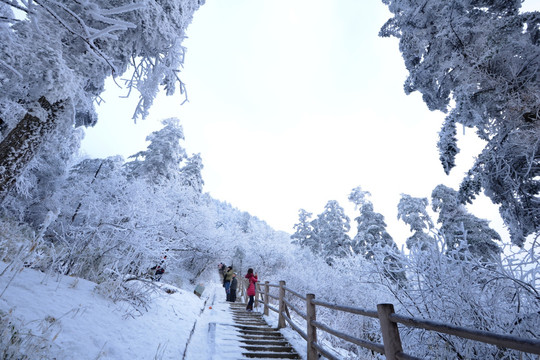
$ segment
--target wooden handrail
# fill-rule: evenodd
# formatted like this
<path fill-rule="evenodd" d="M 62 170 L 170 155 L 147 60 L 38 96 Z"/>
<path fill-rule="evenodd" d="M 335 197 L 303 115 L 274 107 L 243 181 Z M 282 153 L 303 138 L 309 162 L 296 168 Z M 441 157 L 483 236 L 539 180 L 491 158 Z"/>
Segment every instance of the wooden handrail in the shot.
<path fill-rule="evenodd" d="M 331 328 L 317 321 L 313 321 L 312 323 L 315 327 L 342 339 L 352 343 L 368 349 L 381 354 L 384 354 L 384 346 L 380 344 L 367 341 L 360 339 L 338 331 Z"/>
<path fill-rule="evenodd" d="M 263 314 L 265 315 L 269 315 L 268 307 L 269 303 L 269 283 L 267 280 L 265 283 L 265 290 L 264 305 L 264 309 Z"/>
<path fill-rule="evenodd" d="M 298 334 L 304 338 L 304 340 L 308 341 L 308 337 L 306 333 L 297 325 L 295 324 L 285 312 L 284 312 L 281 314 L 283 317 L 289 324 Z"/>
<path fill-rule="evenodd" d="M 287 323 L 301 336 L 307 341 L 308 353 L 308 360 L 318 359 L 319 354 L 331 359 L 338 359 L 317 342 L 317 329 L 337 337 L 348 342 L 381 354 L 385 355 L 388 360 L 419 360 L 419 359 L 402 351 L 401 341 L 397 324 L 401 324 L 409 327 L 434 331 L 493 345 L 528 353 L 540 355 L 540 340 L 528 339 L 482 331 L 469 329 L 433 321 L 404 316 L 395 313 L 392 304 L 377 304 L 377 310 L 370 310 L 335 304 L 317 300 L 313 294 L 303 296 L 296 291 L 286 287 L 286 282 L 281 280 L 279 284 L 264 283 L 264 291 L 258 287 L 264 306 L 265 315 L 271 310 L 279 314 L 278 328 L 284 328 Z M 334 329 L 316 320 L 316 306 L 320 306 L 334 310 L 351 313 L 367 317 L 378 319 L 380 325 L 384 344 L 378 344 L 357 338 Z M 301 299 L 306 301 L 306 314 L 285 298 L 286 293 L 290 293 Z M 307 322 L 307 332 L 303 331 L 291 318 L 287 308 L 291 309 Z M 279 296 L 271 295 L 269 288 L 279 288 Z M 276 308 L 269 303 L 270 298 L 278 301 L 279 308 Z M 244 286 L 242 291 L 247 291 Z"/>
<path fill-rule="evenodd" d="M 306 297 L 291 289 L 287 287 L 284 287 L 285 290 L 291 293 L 297 297 L 305 301 L 306 299 Z"/>
<path fill-rule="evenodd" d="M 332 354 L 328 352 L 329 351 L 317 343 L 315 342 L 314 341 L 311 345 L 322 355 L 327 358 L 331 360 L 339 360 L 341 359 Z"/>
<path fill-rule="evenodd" d="M 377 309 L 379 316 L 379 320 L 382 334 L 385 353 L 386 359 L 391 360 L 397 360 L 396 354 L 404 353 L 403 351 L 397 323 L 393 322 L 389 319 L 390 315 L 394 313 L 394 308 L 392 304 L 378 304 Z"/>
<path fill-rule="evenodd" d="M 314 300 L 313 301 L 315 305 L 317 305 L 336 310 L 352 313 L 364 316 L 378 319 L 378 315 L 377 311 L 363 310 L 365 309 L 351 307 L 347 306 L 333 304 L 325 302 Z"/>
<path fill-rule="evenodd" d="M 277 313 L 279 313 L 279 309 L 276 308 L 271 305 L 268 305 L 268 309 L 269 309 Z"/>
<path fill-rule="evenodd" d="M 288 308 L 292 309 L 294 311 L 305 320 L 306 320 L 307 316 L 308 315 L 297 308 L 295 306 L 285 299 L 284 300 L 284 301 Z"/>
<path fill-rule="evenodd" d="M 397 354 L 396 355 L 396 359 L 399 360 L 422 360 L 422 359 L 403 353 L 399 353 Z"/>
<path fill-rule="evenodd" d="M 391 321 L 412 327 L 424 329 L 457 336 L 464 338 L 507 348 L 540 355 L 540 341 L 536 340 L 523 339 L 518 337 L 507 335 L 496 334 L 485 331 L 469 329 L 457 326 L 445 324 L 433 321 L 417 319 L 400 315 L 394 313 L 389 316 L 390 321 Z"/>

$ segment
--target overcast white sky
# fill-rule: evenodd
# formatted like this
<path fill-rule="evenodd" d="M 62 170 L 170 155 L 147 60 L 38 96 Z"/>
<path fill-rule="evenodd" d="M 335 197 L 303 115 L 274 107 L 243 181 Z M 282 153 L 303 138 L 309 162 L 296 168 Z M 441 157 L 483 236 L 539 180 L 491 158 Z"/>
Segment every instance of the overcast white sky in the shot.
<path fill-rule="evenodd" d="M 402 245 L 408 234 L 406 226 L 397 221 L 397 204 L 402 193 L 429 198 L 433 188 L 440 183 L 456 188 L 463 174 L 471 165 L 481 147 L 470 128 L 460 141 L 462 152 L 457 156 L 458 166 L 448 178 L 440 166 L 436 145 L 443 114 L 428 111 L 418 94 L 407 96 L 402 91 L 406 73 L 396 39 L 377 37 L 379 29 L 391 15 L 381 1 L 336 0 L 207 0 L 195 16 L 188 30 L 187 51 L 182 77 L 188 88 L 189 102 L 180 107 L 180 95 L 167 98 L 160 96 L 147 120 L 133 124 L 131 117 L 136 99 L 121 100 L 114 88 L 103 96 L 107 102 L 99 107 L 100 117 L 97 127 L 88 130 L 82 149 L 94 158 L 119 154 L 126 157 L 146 147 L 144 140 L 147 134 L 161 127 L 159 120 L 169 117 L 178 117 L 183 125 L 186 138 L 185 147 L 189 153 L 202 153 L 206 192 L 268 222 L 274 228 L 292 233 L 300 207 L 319 215 L 328 200 L 338 200 L 353 220 L 357 215 L 346 199 L 352 188 L 359 186 L 371 192 L 375 210 L 385 215 L 392 236 Z M 498 231 L 502 231 L 496 209 L 485 206 L 487 200 L 475 208 L 477 216 L 493 220 Z M 532 9 L 540 10 L 540 0 L 529 0 L 525 3 Z"/>

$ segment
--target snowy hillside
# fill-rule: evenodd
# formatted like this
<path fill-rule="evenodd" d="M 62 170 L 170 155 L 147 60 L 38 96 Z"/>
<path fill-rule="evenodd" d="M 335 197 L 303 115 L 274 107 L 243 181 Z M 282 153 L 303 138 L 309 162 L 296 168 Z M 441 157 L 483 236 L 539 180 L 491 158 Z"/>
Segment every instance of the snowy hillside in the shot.
<path fill-rule="evenodd" d="M 209 283 L 200 299 L 192 292 L 161 283 L 150 284 L 152 300 L 145 311 L 136 311 L 126 302 L 112 302 L 99 293 L 99 286 L 92 282 L 67 276 L 54 276 L 26 268 L 18 273 L 8 270 L 3 262 L 1 266 L 0 287 L 3 293 L 0 299 L 0 312 L 9 315 L 3 323 L 0 341 L 5 350 L 3 355 L 10 359 L 9 346 L 21 348 L 29 359 L 104 359 L 125 360 L 142 359 L 237 359 L 242 350 L 235 338 L 232 319 L 216 272 L 214 282 Z M 300 353 L 305 352 L 301 343 L 293 337 L 292 342 L 297 343 Z M 212 333 L 208 332 L 209 324 L 217 324 Z"/>
<path fill-rule="evenodd" d="M 25 268 L 18 274 L 8 270 L 0 278 L 0 287 L 3 293 L 0 299 L 0 311 L 11 314 L 8 318 L 10 322 L 2 324 L 1 341 L 5 344 L 12 341 L 21 341 L 29 359 L 44 358 L 71 359 L 179 359 L 184 352 L 190 332 L 205 303 L 205 299 L 200 299 L 192 293 L 164 284 L 153 284 L 151 292 L 152 302 L 146 311 L 138 312 L 125 302 L 114 303 L 100 294 L 96 284 L 82 279 L 41 273 L 35 270 Z M 2 271 L 7 266 L 2 263 Z"/>

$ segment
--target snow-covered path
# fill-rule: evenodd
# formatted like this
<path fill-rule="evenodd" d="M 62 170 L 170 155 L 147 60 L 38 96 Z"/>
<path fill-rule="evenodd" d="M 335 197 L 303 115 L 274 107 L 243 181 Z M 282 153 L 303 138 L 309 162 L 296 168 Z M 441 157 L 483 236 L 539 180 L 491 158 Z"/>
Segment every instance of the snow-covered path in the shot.
<path fill-rule="evenodd" d="M 242 350 L 228 304 L 225 300 L 225 295 L 222 285 L 215 283 L 210 283 L 205 290 L 206 300 L 206 304 L 196 323 L 195 328 L 188 345 L 183 359 L 187 360 L 196 359 L 206 359 L 210 360 L 217 359 L 221 360 L 238 359 L 241 357 Z"/>
<path fill-rule="evenodd" d="M 184 359 L 235 360 L 251 358 L 255 356 L 260 359 L 271 357 L 272 358 L 298 358 L 298 354 L 294 352 L 287 341 L 275 329 L 275 323 L 273 329 L 268 326 L 259 312 L 247 313 L 244 308 L 246 304 L 230 304 L 225 301 L 225 294 L 221 285 L 214 282 L 209 285 L 205 306 L 196 322 L 192 336 L 188 344 Z"/>

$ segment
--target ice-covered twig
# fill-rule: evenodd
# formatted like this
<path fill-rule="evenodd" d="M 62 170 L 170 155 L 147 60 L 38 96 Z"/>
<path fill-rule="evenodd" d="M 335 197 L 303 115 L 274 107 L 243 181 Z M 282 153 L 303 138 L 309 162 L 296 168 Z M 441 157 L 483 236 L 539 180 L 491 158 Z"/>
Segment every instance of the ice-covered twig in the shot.
<path fill-rule="evenodd" d="M 15 23 L 21 21 L 18 19 L 12 18 L 4 16 L 0 16 L 0 22 L 13 23 Z"/>
<path fill-rule="evenodd" d="M 11 66 L 2 60 L 0 58 L 0 65 L 5 67 L 12 72 L 17 76 L 18 76 L 21 81 L 23 79 L 23 75 Z"/>
<path fill-rule="evenodd" d="M 99 31 L 97 31 L 92 35 L 88 37 L 88 40 L 91 41 L 101 37 L 108 37 L 116 40 L 117 38 L 116 36 L 111 34 L 111 32 L 119 30 L 122 31 L 126 29 L 123 25 L 117 24 L 118 25 L 113 25 Z"/>
<path fill-rule="evenodd" d="M 7 0 L 0 0 L 0 2 L 4 3 L 18 10 L 22 11 L 26 13 L 30 13 L 30 11 L 28 9 L 28 8 L 23 7 L 17 4 L 16 2 Z"/>
<path fill-rule="evenodd" d="M 87 37 L 90 36 L 90 32 L 88 31 L 88 27 L 85 23 L 83 19 L 81 18 L 75 13 L 70 9 L 64 5 L 53 0 L 43 0 L 51 3 L 59 7 L 74 18 L 75 18 L 77 22 L 81 27 L 84 32 L 85 32 Z"/>
<path fill-rule="evenodd" d="M 142 8 L 145 4 L 133 4 L 105 10 L 100 10 L 100 12 L 92 11 L 91 15 L 94 19 L 111 25 L 103 29 L 95 29 L 87 25 L 83 19 L 69 8 L 63 4 L 53 0 L 33 0 L 56 20 L 67 30 L 74 35 L 83 40 L 90 51 L 96 55 L 100 59 L 106 62 L 108 66 L 112 69 L 113 74 L 117 73 L 117 70 L 113 63 L 104 55 L 94 43 L 94 40 L 101 37 L 106 37 L 117 38 L 111 33 L 115 31 L 123 31 L 129 28 L 136 28 L 135 24 L 121 20 L 107 17 L 103 15 L 120 14 Z M 83 34 L 80 33 L 73 28 L 59 15 L 49 6 L 45 3 L 48 3 L 58 7 L 67 13 L 80 27 Z M 8 0 L 0 0 L 5 3 Z"/>
<path fill-rule="evenodd" d="M 144 3 L 133 3 L 135 4 L 130 4 L 122 6 L 117 7 L 115 8 L 102 10 L 100 13 L 103 15 L 113 15 L 134 11 L 143 8 L 146 6 Z"/>

